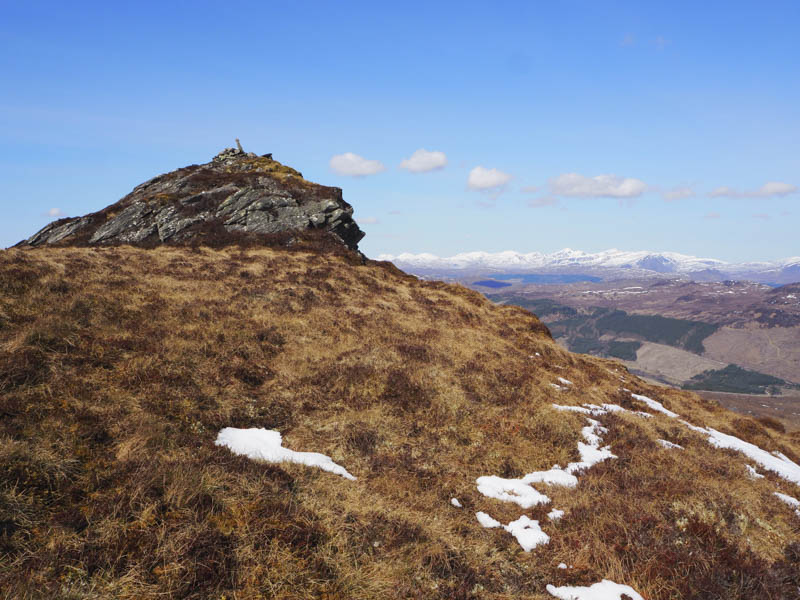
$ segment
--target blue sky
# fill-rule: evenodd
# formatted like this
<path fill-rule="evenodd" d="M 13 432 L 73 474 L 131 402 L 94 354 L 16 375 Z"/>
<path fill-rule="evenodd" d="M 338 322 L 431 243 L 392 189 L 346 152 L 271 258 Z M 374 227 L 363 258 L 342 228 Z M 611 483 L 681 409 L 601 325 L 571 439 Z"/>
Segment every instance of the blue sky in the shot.
<path fill-rule="evenodd" d="M 51 214 L 79 215 L 104 208 L 153 175 L 207 160 L 239 136 L 246 150 L 272 154 L 316 182 L 342 187 L 367 235 L 360 246 L 367 253 L 431 252 L 442 256 L 472 250 L 553 251 L 567 246 L 592 252 L 608 248 L 666 250 L 730 260 L 768 260 L 800 255 L 800 47 L 798 2 L 514 2 L 474 3 L 258 2 L 21 3 L 0 1 L 0 246 L 11 245 L 48 223 Z M 420 148 L 445 154 L 445 167 L 414 173 L 399 166 Z"/>

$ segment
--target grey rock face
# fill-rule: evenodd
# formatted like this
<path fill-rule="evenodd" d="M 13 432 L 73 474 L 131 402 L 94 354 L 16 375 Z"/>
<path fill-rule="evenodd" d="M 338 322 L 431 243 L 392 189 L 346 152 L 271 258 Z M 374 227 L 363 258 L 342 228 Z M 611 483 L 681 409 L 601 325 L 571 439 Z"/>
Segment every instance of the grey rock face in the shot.
<path fill-rule="evenodd" d="M 64 219 L 50 224 L 20 244 L 35 246 L 50 244 L 153 244 L 169 242 L 183 242 L 220 228 L 230 232 L 241 232 L 249 234 L 271 234 L 316 228 L 330 232 L 349 248 L 356 250 L 358 242 L 364 235 L 352 218 L 353 209 L 342 197 L 341 189 L 319 185 L 305 180 L 300 173 L 273 160 L 271 155 L 259 156 L 228 147 L 206 164 L 189 166 L 154 178 L 138 186 L 127 196 L 103 210 L 80 218 Z"/>

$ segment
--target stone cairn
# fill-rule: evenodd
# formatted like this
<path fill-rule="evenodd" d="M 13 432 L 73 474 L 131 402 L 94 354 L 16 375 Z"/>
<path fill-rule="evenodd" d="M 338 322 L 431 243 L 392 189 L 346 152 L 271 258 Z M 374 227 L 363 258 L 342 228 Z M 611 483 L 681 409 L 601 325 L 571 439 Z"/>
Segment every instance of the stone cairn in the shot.
<path fill-rule="evenodd" d="M 223 149 L 219 154 L 215 156 L 213 160 L 218 161 L 223 161 L 231 159 L 246 157 L 253 158 L 258 156 L 254 153 L 244 151 L 238 138 L 235 139 L 236 144 L 236 148 L 231 148 L 231 147 Z M 271 153 L 266 155 L 262 155 L 266 158 L 272 158 Z"/>

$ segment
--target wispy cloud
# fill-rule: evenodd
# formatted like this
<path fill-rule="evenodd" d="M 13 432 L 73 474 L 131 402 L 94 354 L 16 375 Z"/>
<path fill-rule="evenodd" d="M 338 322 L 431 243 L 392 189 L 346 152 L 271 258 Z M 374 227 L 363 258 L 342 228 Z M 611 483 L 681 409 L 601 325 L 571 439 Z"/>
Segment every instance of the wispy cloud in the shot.
<path fill-rule="evenodd" d="M 770 215 L 766 213 L 756 213 L 751 216 L 755 219 L 765 220 L 770 219 Z"/>
<path fill-rule="evenodd" d="M 55 219 L 63 217 L 67 215 L 59 208 L 51 208 L 43 215 L 51 218 Z"/>
<path fill-rule="evenodd" d="M 541 189 L 537 186 L 526 186 L 521 188 L 521 192 L 529 194 L 536 193 Z"/>
<path fill-rule="evenodd" d="M 416 173 L 428 172 L 444 168 L 448 163 L 445 153 L 440 151 L 429 151 L 425 149 L 418 149 L 408 158 L 403 160 L 400 164 L 400 168 Z"/>
<path fill-rule="evenodd" d="M 662 197 L 665 201 L 670 202 L 689 198 L 695 196 L 694 189 L 686 185 L 681 187 L 676 187 L 662 192 Z"/>
<path fill-rule="evenodd" d="M 647 190 L 647 184 L 639 179 L 621 177 L 609 174 L 590 177 L 575 173 L 565 173 L 554 178 L 549 181 L 551 193 L 558 196 L 632 198 L 638 197 Z"/>
<path fill-rule="evenodd" d="M 710 213 L 706 213 L 703 217 L 705 219 L 720 219 L 721 217 L 720 213 L 716 212 L 708 212 Z"/>
<path fill-rule="evenodd" d="M 335 172 L 341 175 L 360 177 L 375 174 L 384 171 L 385 167 L 380 161 L 367 159 L 359 155 L 347 151 L 346 153 L 333 156 L 330 160 L 330 168 Z"/>
<path fill-rule="evenodd" d="M 620 43 L 621 46 L 625 47 L 629 47 L 635 45 L 636 41 L 635 37 L 632 34 L 628 33 L 623 38 Z"/>
<path fill-rule="evenodd" d="M 711 197 L 752 198 L 782 197 L 798 192 L 797 186 L 782 182 L 767 182 L 756 190 L 740 190 L 727 186 L 722 186 L 715 189 L 708 195 Z"/>
<path fill-rule="evenodd" d="M 513 177 L 509 174 L 501 171 L 495 168 L 488 169 L 481 166 L 477 166 L 470 171 L 467 183 L 468 187 L 474 190 L 485 191 L 497 191 L 508 183 Z"/>
<path fill-rule="evenodd" d="M 379 219 L 375 217 L 367 217 L 363 218 L 357 219 L 358 224 L 376 224 L 380 223 Z"/>
<path fill-rule="evenodd" d="M 552 196 L 545 196 L 543 197 L 536 198 L 528 201 L 528 206 L 533 208 L 537 208 L 549 206 L 554 206 L 558 204 L 558 199 Z"/>

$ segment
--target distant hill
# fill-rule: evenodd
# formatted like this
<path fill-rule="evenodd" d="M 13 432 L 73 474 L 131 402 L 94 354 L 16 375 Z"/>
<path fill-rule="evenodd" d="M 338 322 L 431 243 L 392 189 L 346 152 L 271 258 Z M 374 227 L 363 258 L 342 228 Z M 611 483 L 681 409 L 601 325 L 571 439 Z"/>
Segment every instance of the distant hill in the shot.
<path fill-rule="evenodd" d="M 715 259 L 694 257 L 673 252 L 623 251 L 614 249 L 596 253 L 589 253 L 568 248 L 549 254 L 508 251 L 496 253 L 469 252 L 443 258 L 432 254 L 418 254 L 380 255 L 379 259 L 392 261 L 399 267 L 415 274 L 438 278 L 459 278 L 467 275 L 498 273 L 509 273 L 539 275 L 583 275 L 605 280 L 641 278 L 681 278 L 699 281 L 719 281 L 735 279 L 774 284 L 782 284 L 800 281 L 800 256 L 772 262 L 730 263 Z"/>

